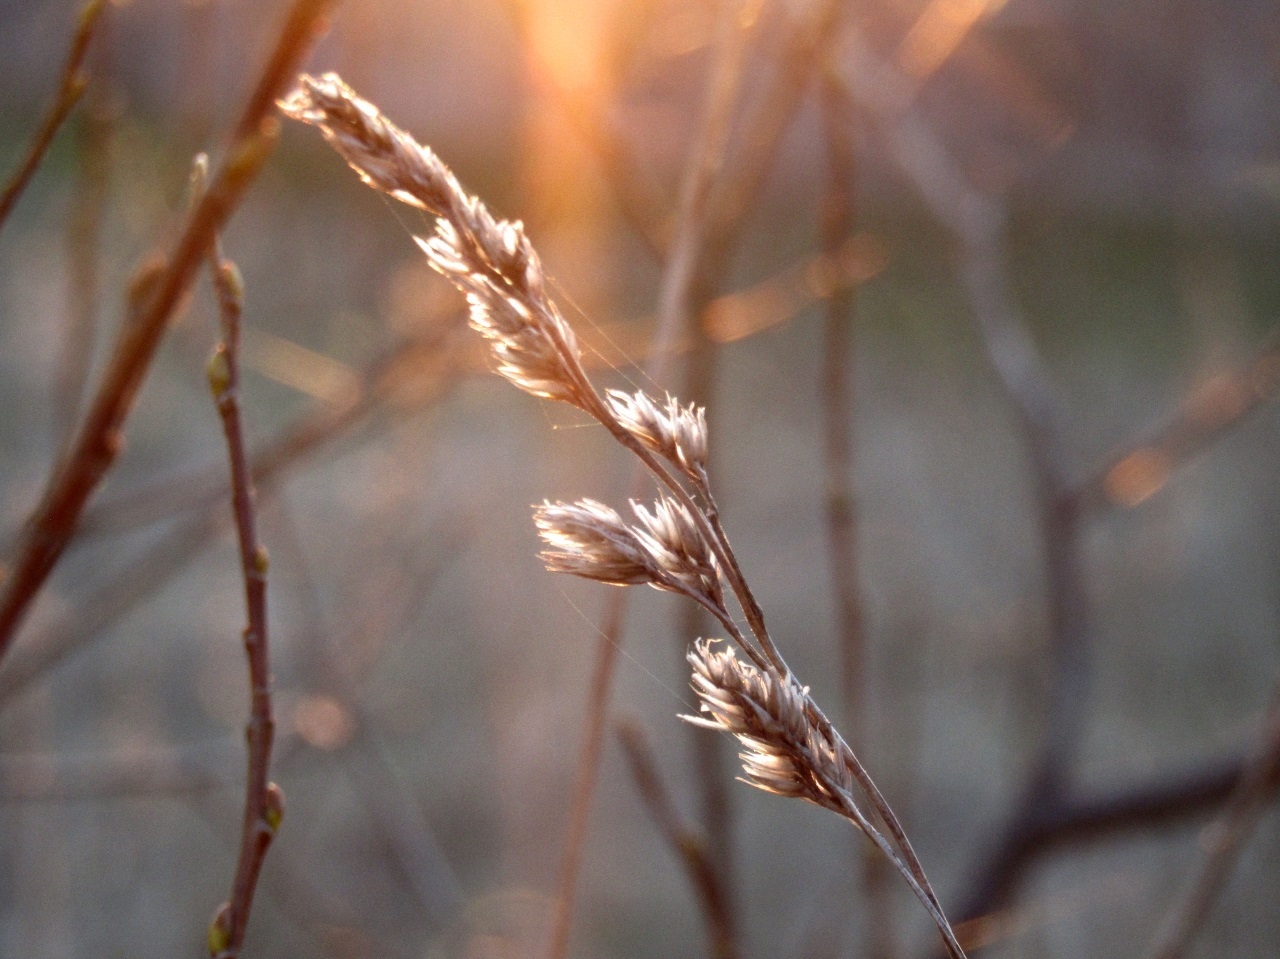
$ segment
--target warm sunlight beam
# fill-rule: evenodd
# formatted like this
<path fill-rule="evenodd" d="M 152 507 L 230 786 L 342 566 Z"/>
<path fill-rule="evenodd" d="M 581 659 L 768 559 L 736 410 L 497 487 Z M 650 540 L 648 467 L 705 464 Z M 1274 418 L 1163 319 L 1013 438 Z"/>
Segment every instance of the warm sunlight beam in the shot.
<path fill-rule="evenodd" d="M 1005 5 L 1006 0 L 931 0 L 904 39 L 899 50 L 899 60 L 903 70 L 920 82 L 925 80 L 940 68 L 955 51 L 968 33 L 980 19 L 993 14 Z"/>

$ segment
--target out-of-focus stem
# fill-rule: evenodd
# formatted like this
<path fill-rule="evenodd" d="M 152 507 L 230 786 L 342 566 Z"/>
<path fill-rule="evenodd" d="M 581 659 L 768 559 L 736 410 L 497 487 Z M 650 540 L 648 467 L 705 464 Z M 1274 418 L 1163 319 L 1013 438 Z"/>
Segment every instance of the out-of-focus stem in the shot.
<path fill-rule="evenodd" d="M 85 91 L 89 80 L 82 68 L 90 43 L 106 5 L 106 0 L 88 0 L 79 13 L 77 25 L 54 98 L 26 153 L 0 193 L 0 229 L 39 167 L 60 128 Z"/>

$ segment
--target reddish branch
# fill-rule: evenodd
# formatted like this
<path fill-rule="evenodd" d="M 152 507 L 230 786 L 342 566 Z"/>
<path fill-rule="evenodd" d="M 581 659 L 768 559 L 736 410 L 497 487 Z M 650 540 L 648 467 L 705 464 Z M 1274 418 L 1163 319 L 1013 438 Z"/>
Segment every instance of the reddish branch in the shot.
<path fill-rule="evenodd" d="M 178 240 L 164 265 L 147 273 L 148 281 L 132 300 L 133 310 L 110 361 L 103 380 L 65 459 L 59 464 L 9 563 L 10 571 L 0 596 L 0 658 L 6 652 L 32 603 L 71 538 L 86 503 L 113 464 L 123 445 L 123 428 L 170 319 L 179 306 L 213 238 L 229 218 L 273 149 L 279 127 L 272 115 L 276 98 L 291 80 L 303 56 L 317 38 L 332 0 L 295 0 L 272 55 L 231 138 L 226 157 L 204 196 L 191 212 Z"/>
<path fill-rule="evenodd" d="M 55 97 L 25 155 L 0 194 L 0 223 L 1 227 L 43 160 L 58 131 L 85 91 L 89 80 L 83 68 L 89 45 L 106 4 L 106 0 L 89 0 L 81 9 Z"/>
<path fill-rule="evenodd" d="M 216 957 L 237 957 L 242 945 L 263 860 L 283 816 L 283 792 L 269 780 L 271 754 L 275 729 L 271 696 L 266 596 L 267 552 L 258 540 L 251 470 L 245 446 L 239 401 L 241 324 L 243 304 L 243 283 L 234 264 L 222 258 L 216 237 L 209 251 L 209 264 L 221 316 L 223 338 L 207 365 L 209 380 L 226 439 L 230 469 L 231 496 L 244 584 L 247 620 L 243 636 L 248 663 L 250 694 L 250 719 L 246 729 L 248 769 L 240 847 L 231 900 L 221 908 L 209 933 L 210 952 Z"/>

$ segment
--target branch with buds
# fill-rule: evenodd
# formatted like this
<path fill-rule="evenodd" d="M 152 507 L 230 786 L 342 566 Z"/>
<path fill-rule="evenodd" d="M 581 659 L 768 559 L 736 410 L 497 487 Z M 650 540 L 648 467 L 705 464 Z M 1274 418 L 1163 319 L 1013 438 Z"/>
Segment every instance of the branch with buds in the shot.
<path fill-rule="evenodd" d="M 702 714 L 690 721 L 738 736 L 748 783 L 774 793 L 805 799 L 834 811 L 853 822 L 895 866 L 931 916 L 952 959 L 965 956 L 901 826 L 857 757 L 790 670 L 772 639 L 719 518 L 706 472 L 706 422 L 704 410 L 667 396 L 661 403 L 642 392 L 598 391 L 585 372 L 574 333 L 547 292 L 541 263 L 519 222 L 496 219 L 479 199 L 466 193 L 451 172 L 430 149 L 420 145 L 331 73 L 319 78 L 301 76 L 299 87 L 279 105 L 286 115 L 315 126 L 367 184 L 438 217 L 433 236 L 417 240 L 433 267 L 455 284 L 468 300 L 471 326 L 490 341 L 498 373 L 534 396 L 566 402 L 587 413 L 644 463 L 664 492 L 651 508 L 632 502 L 633 523 L 609 507 L 591 500 L 535 506 L 534 521 L 547 547 L 541 555 L 549 569 L 615 585 L 648 585 L 688 597 L 710 611 L 748 661 L 703 639 L 688 653 Z M 732 595 L 745 628 L 729 606 Z M 854 797 L 860 792 L 870 815 Z"/>

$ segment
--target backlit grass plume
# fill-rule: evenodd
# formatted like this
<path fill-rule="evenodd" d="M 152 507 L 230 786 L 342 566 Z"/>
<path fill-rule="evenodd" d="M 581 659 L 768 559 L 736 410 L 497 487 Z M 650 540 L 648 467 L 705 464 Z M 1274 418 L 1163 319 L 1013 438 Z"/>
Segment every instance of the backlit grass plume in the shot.
<path fill-rule="evenodd" d="M 490 341 L 498 372 L 527 393 L 570 403 L 590 415 L 645 464 L 665 493 L 650 507 L 633 503 L 634 523 L 599 502 L 547 503 L 535 508 L 535 524 L 547 547 L 541 555 L 550 570 L 616 585 L 647 585 L 684 595 L 707 609 L 721 624 L 737 650 L 700 640 L 688 654 L 702 714 L 690 721 L 735 735 L 743 745 L 745 781 L 767 791 L 813 802 L 850 819 L 895 866 L 928 911 L 953 959 L 964 956 L 900 824 L 850 747 L 790 670 L 770 635 L 720 521 L 706 471 L 707 430 L 704 410 L 668 396 L 660 403 L 643 392 L 598 391 L 585 372 L 574 333 L 549 295 L 540 260 L 519 222 L 496 219 L 479 199 L 466 193 L 453 174 L 428 147 L 421 146 L 331 73 L 319 78 L 301 76 L 298 88 L 279 105 L 287 115 L 316 127 L 368 185 L 438 217 L 433 236 L 417 240 L 433 266 L 468 297 L 471 325 Z"/>

